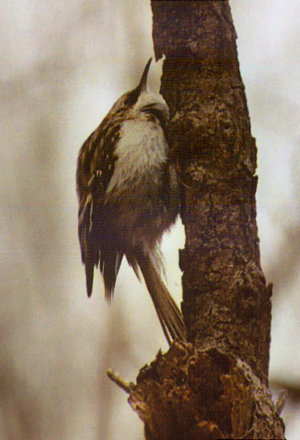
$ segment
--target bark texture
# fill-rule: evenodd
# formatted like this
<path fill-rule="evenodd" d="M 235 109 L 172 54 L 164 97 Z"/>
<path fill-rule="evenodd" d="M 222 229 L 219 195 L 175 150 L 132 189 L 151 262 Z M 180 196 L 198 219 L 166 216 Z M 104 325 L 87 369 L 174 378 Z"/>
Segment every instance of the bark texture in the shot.
<path fill-rule="evenodd" d="M 240 76 L 235 38 L 228 1 L 185 2 L 153 2 L 154 12 L 159 15 L 159 20 L 154 20 L 154 38 L 157 55 L 166 54 L 161 90 L 171 108 L 170 143 L 173 147 L 173 154 L 178 158 L 180 175 L 184 185 L 183 205 L 181 214 L 186 233 L 186 245 L 180 256 L 180 264 L 183 271 L 183 311 L 190 340 L 199 348 L 216 346 L 233 351 L 248 363 L 259 377 L 267 383 L 268 371 L 270 335 L 270 299 L 271 289 L 267 289 L 260 264 L 256 219 L 255 195 L 257 179 L 255 175 L 256 165 L 256 147 L 250 131 L 250 123 L 243 84 Z"/>
<path fill-rule="evenodd" d="M 145 424 L 145 439 L 150 440 L 206 440 L 229 439 L 284 439 L 283 423 L 277 413 L 268 388 L 257 377 L 246 363 L 232 355 L 223 353 L 216 349 L 198 350 L 191 344 L 175 342 L 167 353 L 163 355 L 159 352 L 156 358 L 149 366 L 145 366 L 140 372 L 135 386 L 131 385 L 129 403 Z"/>
<path fill-rule="evenodd" d="M 240 438 L 284 439 L 284 427 L 272 401 L 268 387 L 268 376 L 272 287 L 266 285 L 260 264 L 259 243 L 257 232 L 255 195 L 257 183 L 256 170 L 256 145 L 250 129 L 250 122 L 244 88 L 239 71 L 235 33 L 228 1 L 153 1 L 153 35 L 156 59 L 165 54 L 161 91 L 170 108 L 171 120 L 168 129 L 169 142 L 172 148 L 172 159 L 176 162 L 183 189 L 181 214 L 186 233 L 186 244 L 180 255 L 180 265 L 183 272 L 183 301 L 182 308 L 190 344 L 174 344 L 165 356 L 159 355 L 151 365 L 140 372 L 137 383 L 130 395 L 130 402 L 145 423 L 145 433 L 148 440 Z"/>

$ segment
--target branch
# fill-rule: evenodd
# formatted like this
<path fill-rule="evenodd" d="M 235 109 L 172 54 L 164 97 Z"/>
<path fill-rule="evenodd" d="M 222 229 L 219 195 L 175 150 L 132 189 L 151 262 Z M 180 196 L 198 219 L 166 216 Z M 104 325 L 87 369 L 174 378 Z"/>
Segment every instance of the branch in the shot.
<path fill-rule="evenodd" d="M 109 378 L 111 380 L 119 387 L 125 391 L 126 393 L 130 393 L 134 388 L 134 384 L 132 382 L 128 382 L 123 379 L 118 373 L 114 372 L 110 369 L 108 370 L 107 371 L 107 375 Z"/>

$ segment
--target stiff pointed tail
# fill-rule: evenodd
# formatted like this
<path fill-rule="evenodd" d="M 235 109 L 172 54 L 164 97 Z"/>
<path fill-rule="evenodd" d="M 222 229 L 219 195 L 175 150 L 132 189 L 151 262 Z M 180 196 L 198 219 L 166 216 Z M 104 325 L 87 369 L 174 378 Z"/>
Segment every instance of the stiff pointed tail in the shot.
<path fill-rule="evenodd" d="M 149 255 L 140 254 L 137 258 L 137 261 L 142 273 L 156 310 L 160 322 L 164 333 L 167 340 L 170 346 L 173 339 L 186 340 L 186 331 L 182 315 L 179 309 L 164 284 L 159 273 Z"/>

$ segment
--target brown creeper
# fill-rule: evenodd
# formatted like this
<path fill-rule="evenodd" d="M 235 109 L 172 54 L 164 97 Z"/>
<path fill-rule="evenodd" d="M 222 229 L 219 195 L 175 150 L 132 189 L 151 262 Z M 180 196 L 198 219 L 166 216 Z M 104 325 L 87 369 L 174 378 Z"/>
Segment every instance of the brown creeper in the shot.
<path fill-rule="evenodd" d="M 139 278 L 139 268 L 143 275 L 165 335 L 169 343 L 174 338 L 185 339 L 185 329 L 181 313 L 163 283 L 159 271 L 161 265 L 158 246 L 164 232 L 175 222 L 179 209 L 179 189 L 175 172 L 168 160 L 168 147 L 164 133 L 164 127 L 169 115 L 168 107 L 161 95 L 155 95 L 147 90 L 147 79 L 151 58 L 145 68 L 139 84 L 135 89 L 121 96 L 98 127 L 84 143 L 79 153 L 77 171 L 77 191 L 79 199 L 79 239 L 81 248 L 82 260 L 85 266 L 88 297 L 92 292 L 94 267 L 99 265 L 104 281 L 106 299 L 111 300 L 121 262 L 124 255 Z"/>

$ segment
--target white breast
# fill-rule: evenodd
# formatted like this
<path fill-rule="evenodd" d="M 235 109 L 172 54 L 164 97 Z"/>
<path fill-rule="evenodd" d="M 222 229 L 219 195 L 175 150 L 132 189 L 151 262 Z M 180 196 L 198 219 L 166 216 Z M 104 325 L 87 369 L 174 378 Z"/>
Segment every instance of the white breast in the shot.
<path fill-rule="evenodd" d="M 153 180 L 153 184 L 155 185 L 158 176 L 155 175 L 154 171 L 160 168 L 161 165 L 167 161 L 167 145 L 162 128 L 159 124 L 151 123 L 148 121 L 141 121 L 128 120 L 123 123 L 120 133 L 120 138 L 116 146 L 115 153 L 117 158 L 115 165 L 114 172 L 106 192 L 107 195 L 115 191 L 120 192 L 120 189 L 130 186 L 137 187 L 142 180 L 149 180 L 150 176 Z"/>

